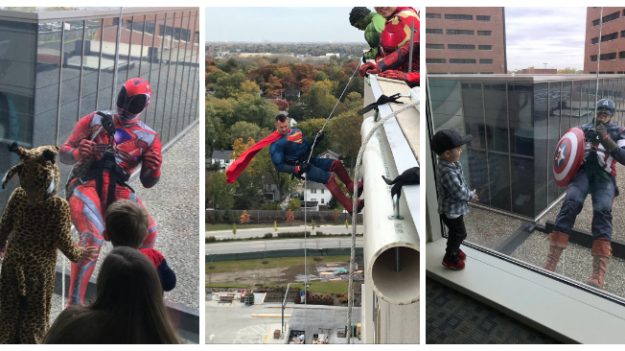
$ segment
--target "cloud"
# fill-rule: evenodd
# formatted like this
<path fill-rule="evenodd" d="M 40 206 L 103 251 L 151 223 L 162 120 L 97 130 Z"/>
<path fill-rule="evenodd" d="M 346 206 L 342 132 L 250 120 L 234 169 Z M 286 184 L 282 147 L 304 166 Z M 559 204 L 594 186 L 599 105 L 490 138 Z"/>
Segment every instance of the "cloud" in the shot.
<path fill-rule="evenodd" d="M 515 70 L 529 67 L 544 68 L 559 68 L 572 67 L 579 69 L 583 69 L 586 13 L 586 8 L 569 8 L 565 7 L 551 8 L 533 8 L 505 7 L 505 14 L 508 69 Z"/>

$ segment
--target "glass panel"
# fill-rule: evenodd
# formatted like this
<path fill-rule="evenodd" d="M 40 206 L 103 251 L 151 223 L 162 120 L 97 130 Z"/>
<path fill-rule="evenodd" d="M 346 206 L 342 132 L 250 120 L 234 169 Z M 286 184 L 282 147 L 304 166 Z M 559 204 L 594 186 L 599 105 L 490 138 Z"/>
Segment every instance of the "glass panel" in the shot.
<path fill-rule="evenodd" d="M 112 100 L 112 92 L 114 76 L 115 62 L 114 63 L 117 37 L 117 24 L 117 17 L 113 18 L 103 18 L 103 29 L 97 39 L 101 44 L 102 49 L 100 67 L 100 83 L 98 89 L 98 109 L 103 110 L 113 109 Z"/>

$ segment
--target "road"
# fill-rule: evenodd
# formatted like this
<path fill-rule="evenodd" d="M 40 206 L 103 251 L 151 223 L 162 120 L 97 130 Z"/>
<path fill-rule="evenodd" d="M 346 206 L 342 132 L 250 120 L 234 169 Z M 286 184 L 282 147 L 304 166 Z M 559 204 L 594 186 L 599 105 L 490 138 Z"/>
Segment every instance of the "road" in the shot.
<path fill-rule="evenodd" d="M 308 249 L 346 248 L 351 247 L 351 237 L 346 237 L 328 238 L 312 238 L 305 241 L 303 238 L 291 239 L 248 241 L 234 241 L 219 243 L 205 244 L 205 255 L 251 252 L 259 252 L 271 250 L 282 250 L 303 249 L 305 244 Z M 356 247 L 362 247 L 364 241 L 362 237 L 356 237 Z"/>
<path fill-rule="evenodd" d="M 237 229 L 236 234 L 233 234 L 232 230 L 206 231 L 205 234 L 206 237 L 213 236 L 217 239 L 239 239 L 246 238 L 261 237 L 267 233 L 271 233 L 276 237 L 277 233 L 288 232 L 304 232 L 304 225 L 299 226 L 279 227 L 276 232 L 273 227 L 241 229 Z M 351 234 L 352 230 L 351 224 L 347 229 L 344 225 L 328 225 L 316 226 L 314 232 L 310 225 L 306 229 L 313 234 L 319 231 L 325 234 Z M 357 233 L 363 233 L 363 229 L 362 225 L 357 225 Z"/>

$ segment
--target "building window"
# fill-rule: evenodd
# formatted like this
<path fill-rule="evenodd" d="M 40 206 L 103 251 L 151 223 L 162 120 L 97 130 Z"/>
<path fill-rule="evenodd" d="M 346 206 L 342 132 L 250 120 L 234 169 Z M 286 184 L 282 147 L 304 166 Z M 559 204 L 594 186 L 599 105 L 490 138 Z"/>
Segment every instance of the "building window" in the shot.
<path fill-rule="evenodd" d="M 452 29 L 447 29 L 446 35 L 474 35 L 474 30 L 470 30 Z"/>
<path fill-rule="evenodd" d="M 473 20 L 473 16 L 472 15 L 464 14 L 445 14 L 445 19 L 456 20 Z"/>
<path fill-rule="evenodd" d="M 601 36 L 601 41 L 603 42 L 617 39 L 618 37 L 618 32 L 614 32 L 606 35 Z"/>
<path fill-rule="evenodd" d="M 323 198 L 321 198 L 321 204 L 325 204 L 325 199 Z"/>
<path fill-rule="evenodd" d="M 476 20 L 481 21 L 490 21 L 490 16 L 484 15 L 476 15 Z"/>
<path fill-rule="evenodd" d="M 426 58 L 426 63 L 435 63 L 442 64 L 446 63 L 446 59 L 442 58 Z"/>
<path fill-rule="evenodd" d="M 492 45 L 479 45 L 478 48 L 480 50 L 492 50 Z"/>
<path fill-rule="evenodd" d="M 621 37 L 625 37 L 625 30 L 623 31 L 621 31 Z"/>
<path fill-rule="evenodd" d="M 427 43 L 426 46 L 427 49 L 444 49 L 444 44 L 433 44 Z"/>
<path fill-rule="evenodd" d="M 625 51 L 621 51 L 620 53 L 619 51 L 619 58 L 621 59 L 625 58 Z"/>
<path fill-rule="evenodd" d="M 325 189 L 321 189 L 321 194 L 324 194 Z"/>
<path fill-rule="evenodd" d="M 441 29 L 430 28 L 426 28 L 426 34 L 443 34 L 443 30 Z"/>
<path fill-rule="evenodd" d="M 598 43 L 598 37 L 593 38 L 591 40 L 591 44 L 593 44 L 593 45 Z"/>
<path fill-rule="evenodd" d="M 596 62 L 597 60 L 597 55 L 591 55 L 591 60 L 592 62 Z"/>
<path fill-rule="evenodd" d="M 439 19 L 441 18 L 441 14 L 439 13 L 426 13 L 426 18 L 435 19 Z"/>
<path fill-rule="evenodd" d="M 493 31 L 481 30 L 483 31 L 478 31 L 477 34 L 481 36 L 491 36 L 492 32 Z"/>
<path fill-rule="evenodd" d="M 491 59 L 480 59 L 479 62 L 481 64 L 492 64 L 493 62 L 493 60 Z"/>
<path fill-rule="evenodd" d="M 475 50 L 475 45 L 471 44 L 448 44 L 448 49 L 461 50 Z"/>
<path fill-rule="evenodd" d="M 620 17 L 620 11 L 618 11 L 611 14 L 607 15 L 603 17 L 603 23 L 605 23 L 616 19 Z M 600 24 L 601 23 L 600 19 L 596 19 L 592 21 L 593 26 L 596 26 Z M 624 17 L 625 15 L 625 10 L 624 12 Z"/>
<path fill-rule="evenodd" d="M 600 59 L 601 60 L 612 60 L 616 59 L 616 52 L 612 52 L 612 53 L 601 54 Z"/>
<path fill-rule="evenodd" d="M 452 58 L 452 59 L 449 60 L 450 63 L 454 64 L 474 64 L 476 63 L 476 59 L 457 58 L 457 59 Z"/>
<path fill-rule="evenodd" d="M 313 189 L 315 188 L 311 189 L 311 193 L 314 194 L 316 194 L 316 190 L 318 189 Z"/>

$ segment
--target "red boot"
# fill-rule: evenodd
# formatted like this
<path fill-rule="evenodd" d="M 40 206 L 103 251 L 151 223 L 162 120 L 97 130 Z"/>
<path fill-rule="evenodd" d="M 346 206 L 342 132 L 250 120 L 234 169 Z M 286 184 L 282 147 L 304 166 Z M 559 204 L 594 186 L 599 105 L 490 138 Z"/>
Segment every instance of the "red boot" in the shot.
<path fill-rule="evenodd" d="M 550 271 L 555 271 L 558 262 L 563 251 L 568 245 L 569 235 L 563 232 L 557 231 L 553 231 L 549 236 L 549 248 L 546 261 L 544 265 L 544 268 Z"/>
<path fill-rule="evenodd" d="M 345 195 L 340 188 L 336 182 L 334 175 L 331 175 L 328 181 L 325 185 L 330 192 L 333 196 L 345 209 L 348 213 L 352 214 L 352 199 Z M 357 209 L 359 213 L 364 206 L 364 200 L 358 200 L 358 207 Z"/>
<path fill-rule="evenodd" d="M 604 278 L 606 273 L 608 261 L 612 254 L 612 250 L 610 241 L 606 239 L 598 239 L 593 241 L 591 252 L 593 257 L 593 271 L 591 277 L 587 280 L 587 284 L 599 288 L 603 289 L 605 282 Z"/>

